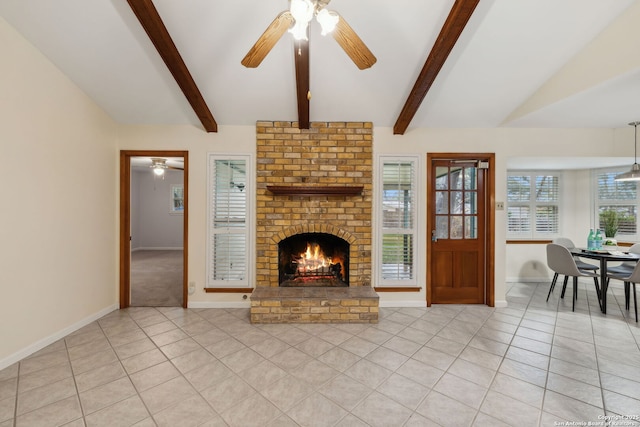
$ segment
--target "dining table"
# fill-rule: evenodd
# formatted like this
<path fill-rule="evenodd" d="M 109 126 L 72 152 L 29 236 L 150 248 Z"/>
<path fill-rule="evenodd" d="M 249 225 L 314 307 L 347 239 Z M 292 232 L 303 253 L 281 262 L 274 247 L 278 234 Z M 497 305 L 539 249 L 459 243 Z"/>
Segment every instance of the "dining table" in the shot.
<path fill-rule="evenodd" d="M 571 253 L 575 256 L 599 261 L 599 267 L 601 287 L 600 303 L 602 313 L 606 315 L 607 307 L 606 301 L 607 299 L 608 280 L 607 273 L 607 266 L 609 262 L 626 262 L 631 261 L 636 262 L 640 261 L 640 254 L 625 252 L 624 249 L 619 247 L 610 249 L 588 249 L 575 247 L 571 249 Z"/>

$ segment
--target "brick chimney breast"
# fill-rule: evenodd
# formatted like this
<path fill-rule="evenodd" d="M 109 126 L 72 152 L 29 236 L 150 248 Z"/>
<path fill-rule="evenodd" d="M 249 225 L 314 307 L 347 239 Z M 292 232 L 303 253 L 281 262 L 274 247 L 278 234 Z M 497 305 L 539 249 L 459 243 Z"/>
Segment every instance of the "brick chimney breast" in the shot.
<path fill-rule="evenodd" d="M 256 252 L 257 287 L 278 287 L 278 242 L 297 233 L 326 233 L 335 235 L 349 242 L 350 275 L 349 286 L 371 286 L 373 155 L 372 137 L 373 127 L 371 122 L 313 122 L 309 129 L 298 129 L 297 122 L 261 121 L 256 124 L 257 145 Z M 357 194 L 324 194 L 299 196 L 294 193 L 277 196 L 268 190 L 267 186 L 289 186 L 295 189 L 304 187 L 309 188 L 362 187 L 362 191 Z"/>

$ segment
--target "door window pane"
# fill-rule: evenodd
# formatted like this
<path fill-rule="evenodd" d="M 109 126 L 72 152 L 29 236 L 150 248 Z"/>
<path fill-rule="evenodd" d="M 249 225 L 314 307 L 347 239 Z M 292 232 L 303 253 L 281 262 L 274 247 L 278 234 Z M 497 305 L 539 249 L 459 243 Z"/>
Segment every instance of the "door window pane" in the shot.
<path fill-rule="evenodd" d="M 436 216 L 436 237 L 440 239 L 447 239 L 449 236 L 449 220 L 447 216 Z"/>
<path fill-rule="evenodd" d="M 449 197 L 448 192 L 443 191 L 439 191 L 437 192 L 436 193 L 436 214 L 445 214 L 449 213 L 448 204 Z"/>
<path fill-rule="evenodd" d="M 463 216 L 450 216 L 450 239 L 463 239 Z"/>
<path fill-rule="evenodd" d="M 466 167 L 465 170 L 465 181 L 464 188 L 467 190 L 476 190 L 477 188 L 477 169 L 474 167 Z"/>
<path fill-rule="evenodd" d="M 450 213 L 453 214 L 462 214 L 463 210 L 463 193 L 460 191 L 453 191 L 449 194 L 451 194 L 451 206 Z"/>
<path fill-rule="evenodd" d="M 465 239 L 476 239 L 478 238 L 477 221 L 477 217 L 475 216 L 466 216 L 465 219 Z"/>
<path fill-rule="evenodd" d="M 470 214 L 475 215 L 478 213 L 477 200 L 477 193 L 473 192 L 466 192 L 465 195 L 464 213 L 466 214 Z"/>

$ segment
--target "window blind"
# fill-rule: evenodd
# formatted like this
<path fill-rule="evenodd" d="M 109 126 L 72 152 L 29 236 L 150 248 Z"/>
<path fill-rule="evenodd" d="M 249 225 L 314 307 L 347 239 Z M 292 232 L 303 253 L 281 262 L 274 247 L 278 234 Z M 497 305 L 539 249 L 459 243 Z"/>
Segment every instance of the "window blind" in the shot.
<path fill-rule="evenodd" d="M 247 186 L 247 160 L 243 158 L 219 158 L 215 156 L 211 156 L 209 164 L 209 226 L 208 287 L 218 287 L 247 286 L 248 264 L 248 209 Z"/>
<path fill-rule="evenodd" d="M 618 220 L 618 235 L 623 235 L 629 238 L 634 238 L 637 233 L 637 212 L 638 198 L 637 183 L 630 181 L 614 181 L 619 172 L 608 171 L 596 173 L 597 197 L 597 212 L 599 220 L 599 229 L 605 230 L 603 218 L 601 214 L 606 211 L 616 211 Z"/>
<path fill-rule="evenodd" d="M 388 286 L 396 284 L 406 286 L 415 280 L 415 262 L 414 257 L 416 232 L 415 228 L 416 190 L 416 161 L 398 160 L 387 159 L 382 161 L 381 225 L 382 223 L 380 259 L 381 258 L 379 275 L 384 285 Z"/>
<path fill-rule="evenodd" d="M 515 172 L 508 174 L 507 183 L 507 234 L 513 238 L 548 238 L 559 234 L 560 202 L 560 175 L 535 172 L 527 173 Z"/>

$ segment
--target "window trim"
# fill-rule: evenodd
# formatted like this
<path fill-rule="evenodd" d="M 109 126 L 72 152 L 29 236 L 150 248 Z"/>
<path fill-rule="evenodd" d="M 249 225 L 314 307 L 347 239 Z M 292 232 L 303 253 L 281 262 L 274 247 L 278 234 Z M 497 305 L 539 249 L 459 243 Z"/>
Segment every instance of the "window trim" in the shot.
<path fill-rule="evenodd" d="M 253 287 L 255 267 L 254 238 L 254 201 L 255 197 L 253 169 L 254 171 L 253 156 L 249 154 L 236 154 L 207 153 L 207 211 L 206 218 L 207 222 L 206 233 L 206 265 L 205 292 L 221 292 L 228 288 L 231 293 L 240 289 L 245 290 Z M 245 233 L 246 241 L 245 255 L 247 262 L 246 270 L 244 279 L 231 281 L 214 281 L 211 275 L 214 251 L 212 236 L 213 232 L 212 221 L 214 197 L 213 198 L 214 162 L 219 160 L 244 160 L 246 167 L 246 181 L 244 189 L 246 196 Z"/>
<path fill-rule="evenodd" d="M 421 229 L 422 220 L 421 161 L 421 156 L 416 154 L 398 155 L 391 155 L 379 154 L 376 159 L 376 182 L 374 199 L 376 203 L 375 215 L 376 223 L 374 230 L 374 236 L 376 244 L 375 257 L 375 286 L 381 288 L 403 288 L 420 290 L 420 281 L 423 276 L 423 263 L 419 262 L 420 256 L 424 253 Z M 385 233 L 383 226 L 383 210 L 384 164 L 393 162 L 413 162 L 413 187 L 414 205 L 412 234 L 413 238 L 413 279 L 384 279 L 382 274 L 383 240 Z"/>
<path fill-rule="evenodd" d="M 563 188 L 565 184 L 564 173 L 560 170 L 551 170 L 537 169 L 535 170 L 508 170 L 507 173 L 506 191 L 505 196 L 506 200 L 505 215 L 506 238 L 509 240 L 550 240 L 563 235 L 563 214 L 565 210 L 563 195 Z M 557 203 L 543 202 L 537 202 L 532 198 L 527 203 L 523 202 L 509 202 L 508 178 L 511 176 L 530 176 L 532 185 L 531 194 L 535 194 L 535 184 L 537 176 L 554 176 L 558 178 L 558 199 Z M 530 232 L 526 233 L 518 233 L 509 231 L 509 221 L 508 214 L 510 205 L 515 206 L 520 206 L 527 205 L 531 208 L 530 227 Z M 536 217 L 535 213 L 538 206 L 557 206 L 558 210 L 557 217 L 557 233 L 541 233 L 537 232 L 535 223 Z"/>
<path fill-rule="evenodd" d="M 614 201 L 604 201 L 600 204 L 598 177 L 600 174 L 607 173 L 619 174 L 628 171 L 628 167 L 613 167 L 593 169 L 591 171 L 591 179 L 593 208 L 592 213 L 593 217 L 593 227 L 594 229 L 598 228 L 600 223 L 599 210 L 601 205 L 628 205 L 633 204 L 636 208 L 636 234 L 628 234 L 616 235 L 616 238 L 626 241 L 638 241 L 640 238 L 640 228 L 639 224 L 640 218 L 640 188 L 638 188 L 638 184 L 636 184 L 636 197 L 635 201 L 631 200 L 624 201 L 621 199 L 617 199 Z"/>

